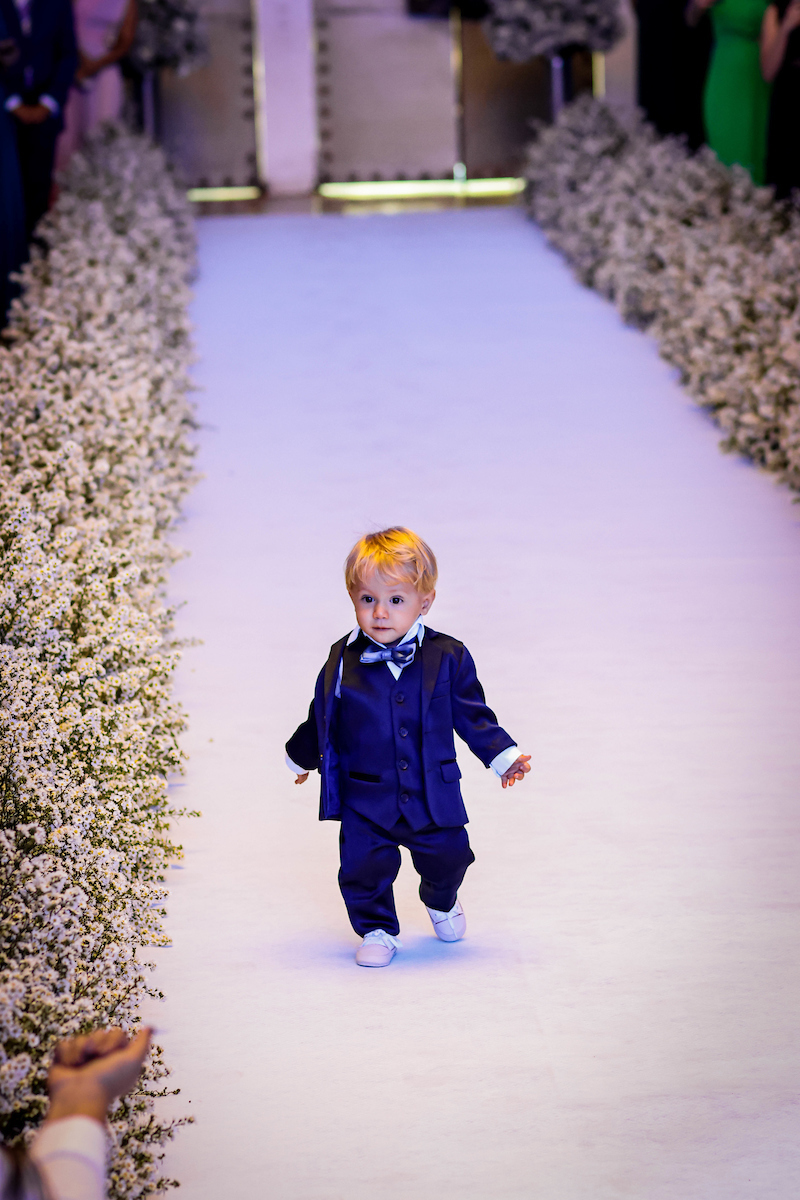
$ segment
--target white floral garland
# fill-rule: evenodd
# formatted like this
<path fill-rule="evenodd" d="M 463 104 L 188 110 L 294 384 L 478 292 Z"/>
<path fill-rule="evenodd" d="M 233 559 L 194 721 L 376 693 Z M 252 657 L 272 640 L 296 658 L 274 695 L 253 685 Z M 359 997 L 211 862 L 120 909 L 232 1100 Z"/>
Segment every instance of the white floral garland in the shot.
<path fill-rule="evenodd" d="M 167 540 L 192 477 L 192 411 L 187 396 L 191 350 L 187 312 L 194 247 L 189 209 L 158 151 L 140 138 L 109 127 L 69 168 L 58 204 L 38 229 L 49 249 L 27 265 L 0 360 L 0 751 L 0 1125 L 5 1139 L 29 1135 L 44 1113 L 47 1055 L 57 1039 L 94 1025 L 136 1026 L 138 1005 L 148 991 L 140 949 L 167 941 L 162 929 L 165 863 L 181 849 L 170 844 L 167 775 L 181 766 L 177 738 L 185 722 L 169 691 L 178 652 L 164 595 L 165 575 L 177 554 Z M 156 1051 L 142 1093 L 121 1103 L 111 1122 L 113 1146 L 109 1195 L 130 1200 L 162 1190 L 159 1149 L 175 1126 L 158 1123 L 153 1113 L 153 1083 L 167 1074 Z"/>
<path fill-rule="evenodd" d="M 503 61 L 526 62 L 536 56 L 560 54 L 567 46 L 584 46 L 593 51 L 607 52 L 623 37 L 625 29 L 617 0 L 489 0 L 489 14 L 483 22 L 483 29 L 496 56 Z"/>
<path fill-rule="evenodd" d="M 135 41 L 131 54 L 133 61 L 142 72 L 167 67 L 175 69 L 179 77 L 187 76 L 191 71 L 204 64 L 208 55 L 207 40 L 200 27 L 200 14 L 195 0 L 139 0 Z"/>
<path fill-rule="evenodd" d="M 661 139 L 640 120 L 625 124 L 598 100 L 583 96 L 563 110 L 554 126 L 542 130 L 528 152 L 529 210 L 552 243 L 568 257 L 581 281 L 611 299 L 627 322 L 649 330 L 658 339 L 662 356 L 679 368 L 683 382 L 700 405 L 709 409 L 726 434 L 722 449 L 744 453 L 798 490 L 800 483 L 800 210 L 775 203 L 770 189 L 756 187 L 742 168 L 726 168 L 707 147 L 693 157 L 678 139 Z"/>

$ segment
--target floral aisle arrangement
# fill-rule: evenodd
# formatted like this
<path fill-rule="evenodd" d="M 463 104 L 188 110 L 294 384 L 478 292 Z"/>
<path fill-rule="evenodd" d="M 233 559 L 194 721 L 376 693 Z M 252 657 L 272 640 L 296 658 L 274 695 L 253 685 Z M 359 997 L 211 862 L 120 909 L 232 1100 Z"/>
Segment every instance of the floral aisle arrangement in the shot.
<path fill-rule="evenodd" d="M 582 46 L 596 52 L 607 52 L 623 37 L 624 27 L 617 0 L 489 0 L 490 14 L 484 22 L 484 29 L 497 58 L 521 63 L 539 55 L 555 56 L 568 46 Z"/>
<path fill-rule="evenodd" d="M 136 38 L 131 57 L 140 71 L 149 71 L 157 68 L 168 67 L 175 69 L 179 76 L 185 76 L 207 60 L 207 44 L 200 27 L 199 13 L 192 0 L 139 0 Z"/>
<path fill-rule="evenodd" d="M 580 280 L 613 301 L 626 321 L 655 335 L 666 360 L 678 367 L 684 384 L 700 405 L 709 410 L 725 432 L 724 449 L 741 452 L 778 475 L 795 490 L 800 485 L 800 210 L 775 203 L 770 189 L 755 187 L 745 169 L 724 167 L 707 147 L 693 156 L 678 139 L 662 139 L 640 119 L 625 124 L 600 102 L 584 96 L 563 110 L 554 126 L 542 129 L 528 153 L 529 211 L 551 241 L 571 262 Z"/>
<path fill-rule="evenodd" d="M 177 555 L 168 538 L 193 475 L 192 410 L 187 395 L 191 348 L 187 316 L 188 282 L 194 251 L 190 214 L 158 151 L 143 139 L 110 127 L 72 160 L 56 207 L 38 228 L 48 252 L 33 251 L 0 353 L 0 663 L 0 1131 L 7 1140 L 27 1136 L 44 1115 L 47 1056 L 55 1041 L 96 1024 L 135 1027 L 139 1002 L 149 993 L 143 948 L 163 943 L 164 868 L 181 849 L 171 844 L 167 775 L 181 765 L 177 739 L 185 720 L 169 691 L 178 653 L 164 591 L 166 571 Z M 166 1072 L 156 1051 L 140 1093 L 122 1102 L 113 1115 L 110 1196 L 131 1200 L 163 1190 L 160 1148 L 175 1126 L 157 1121 L 152 1106 Z"/>

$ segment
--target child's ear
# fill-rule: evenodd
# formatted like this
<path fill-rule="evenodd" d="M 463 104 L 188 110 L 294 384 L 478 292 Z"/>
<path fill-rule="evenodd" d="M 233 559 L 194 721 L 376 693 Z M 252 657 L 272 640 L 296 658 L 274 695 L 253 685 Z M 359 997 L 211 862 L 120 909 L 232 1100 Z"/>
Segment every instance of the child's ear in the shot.
<path fill-rule="evenodd" d="M 428 612 L 435 598 L 436 592 L 434 590 L 423 598 L 421 604 L 421 614 L 424 614 Z"/>

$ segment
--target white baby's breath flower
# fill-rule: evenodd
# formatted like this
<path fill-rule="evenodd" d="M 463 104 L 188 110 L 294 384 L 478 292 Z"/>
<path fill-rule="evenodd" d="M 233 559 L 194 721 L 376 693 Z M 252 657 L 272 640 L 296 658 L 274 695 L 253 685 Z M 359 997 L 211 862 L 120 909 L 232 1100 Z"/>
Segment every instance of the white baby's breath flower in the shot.
<path fill-rule="evenodd" d="M 722 448 L 744 453 L 797 490 L 800 484 L 800 209 L 775 203 L 770 189 L 755 187 L 744 168 L 723 166 L 707 147 L 692 156 L 679 139 L 661 139 L 639 118 L 625 124 L 601 102 L 583 96 L 563 110 L 554 126 L 542 130 L 528 152 L 529 210 L 553 244 L 567 256 L 580 280 L 611 299 L 627 322 L 652 332 L 664 357 L 680 370 L 683 382 L 699 404 L 710 410 L 726 435 Z"/>
<path fill-rule="evenodd" d="M 571 46 L 587 46 L 591 51 L 607 52 L 623 37 L 624 29 L 618 0 L 489 0 L 489 14 L 483 23 L 483 28 L 497 57 L 517 62 L 525 62 L 539 55 L 554 55 Z"/>
<path fill-rule="evenodd" d="M 149 993 L 143 948 L 163 943 L 163 870 L 181 849 L 170 844 L 166 776 L 181 767 L 177 741 L 185 718 L 168 691 L 178 648 L 163 593 L 167 571 L 179 555 L 167 540 L 192 477 L 192 410 L 187 398 L 191 350 L 186 312 L 194 248 L 189 210 L 159 151 L 140 138 L 109 127 L 69 164 L 57 205 L 39 227 L 48 254 L 34 250 L 0 355 L 0 751 L 4 783 L 0 847 L 0 1124 L 4 1137 L 28 1137 L 43 1115 L 47 1057 L 56 1041 L 98 1023 L 135 1027 L 139 1002 Z M 121 1103 L 113 1116 L 110 1197 L 133 1200 L 161 1191 L 160 1150 L 174 1127 L 154 1118 L 150 1093 L 167 1072 L 157 1051 L 145 1077 L 144 1092 Z"/>

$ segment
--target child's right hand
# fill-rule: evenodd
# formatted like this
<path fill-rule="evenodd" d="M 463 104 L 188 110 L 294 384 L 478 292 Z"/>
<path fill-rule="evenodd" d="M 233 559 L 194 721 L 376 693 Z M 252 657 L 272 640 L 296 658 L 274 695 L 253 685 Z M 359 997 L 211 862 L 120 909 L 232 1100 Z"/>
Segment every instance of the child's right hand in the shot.
<path fill-rule="evenodd" d="M 520 755 L 515 762 L 501 777 L 501 784 L 504 789 L 513 786 L 515 782 L 523 780 L 526 774 L 530 772 L 530 755 Z"/>
<path fill-rule="evenodd" d="M 294 781 L 296 785 L 304 783 L 309 777 L 309 773 L 308 772 L 301 774 L 296 776 Z"/>

